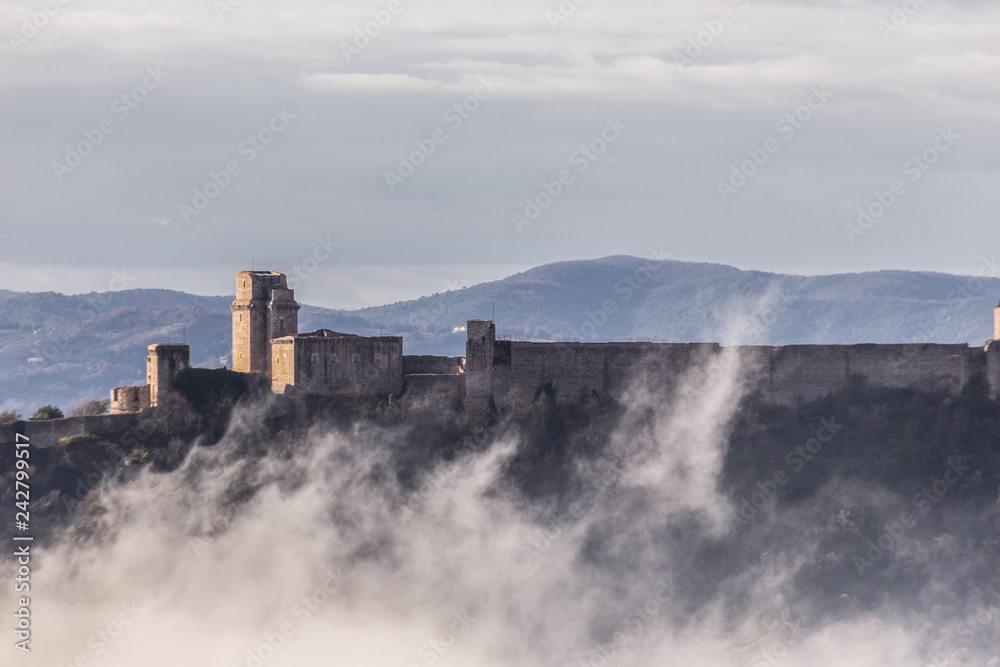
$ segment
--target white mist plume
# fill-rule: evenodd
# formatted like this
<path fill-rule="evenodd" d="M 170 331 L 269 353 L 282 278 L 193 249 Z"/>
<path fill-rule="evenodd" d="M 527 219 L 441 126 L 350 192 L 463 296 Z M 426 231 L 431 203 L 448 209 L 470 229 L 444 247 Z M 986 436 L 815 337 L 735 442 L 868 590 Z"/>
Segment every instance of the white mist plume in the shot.
<path fill-rule="evenodd" d="M 628 408 L 603 455 L 577 464 L 583 490 L 568 507 L 525 498 L 505 480 L 504 471 L 519 442 L 501 436 L 480 450 L 464 452 L 420 478 L 417 491 L 404 487 L 393 472 L 392 457 L 407 446 L 407 431 L 364 425 L 348 430 L 315 428 L 298 442 L 280 437 L 258 449 L 250 436 L 261 428 L 261 406 L 240 407 L 228 435 L 214 448 L 196 448 L 178 471 L 162 474 L 144 471 L 131 481 L 104 489 L 86 522 L 107 535 L 102 542 L 69 541 L 38 556 L 33 586 L 34 652 L 16 663 L 30 665 L 294 667 L 336 664 L 381 667 L 486 666 L 723 665 L 921 665 L 914 636 L 892 620 L 875 617 L 807 629 L 789 617 L 781 592 L 798 565 L 795 558 L 768 573 L 755 568 L 725 585 L 746 587 L 747 610 L 734 615 L 720 591 L 699 599 L 691 594 L 698 571 L 695 545 L 722 540 L 733 508 L 718 488 L 729 428 L 743 392 L 740 362 L 725 351 L 670 380 L 669 401 L 653 376 L 636 385 L 625 398 Z M 11 609 L 9 592 L 0 601 Z"/>

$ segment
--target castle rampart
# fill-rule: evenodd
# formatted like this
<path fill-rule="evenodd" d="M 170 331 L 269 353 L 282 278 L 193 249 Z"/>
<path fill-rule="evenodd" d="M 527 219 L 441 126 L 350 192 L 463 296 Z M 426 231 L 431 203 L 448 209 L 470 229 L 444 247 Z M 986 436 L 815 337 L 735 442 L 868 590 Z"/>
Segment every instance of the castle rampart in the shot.
<path fill-rule="evenodd" d="M 233 363 L 235 371 L 259 374 L 269 379 L 273 393 L 305 392 L 328 395 L 358 387 L 384 395 L 441 391 L 460 394 L 477 411 L 492 403 L 500 408 L 512 400 L 531 402 L 542 387 L 552 387 L 558 401 L 574 401 L 591 393 L 618 398 L 635 382 L 643 379 L 668 390 L 693 373 L 733 369 L 748 392 L 757 393 L 770 402 L 789 405 L 818 398 L 849 385 L 856 376 L 881 386 L 959 393 L 977 373 L 987 381 L 994 399 L 1000 392 L 1000 305 L 994 313 L 995 339 L 982 348 L 965 345 L 905 344 L 810 345 L 722 347 L 715 343 L 586 343 L 497 341 L 495 323 L 484 319 L 467 322 L 466 357 L 404 356 L 401 336 L 362 336 L 325 330 L 299 334 L 297 328 L 298 306 L 283 274 L 271 271 L 250 271 L 237 273 L 237 295 L 233 305 Z M 147 387 L 119 387 L 112 391 L 112 413 L 126 414 L 157 405 L 180 369 L 188 367 L 188 346 L 154 345 L 149 348 Z"/>
<path fill-rule="evenodd" d="M 398 394 L 402 391 L 403 371 L 402 338 L 393 336 L 362 336 L 343 334 L 326 330 L 319 330 L 311 333 L 284 337 L 273 341 L 272 391 L 279 394 L 288 392 L 291 386 L 298 391 L 325 394 L 335 393 L 355 386 L 366 388 L 381 394 Z"/>
<path fill-rule="evenodd" d="M 120 414 L 127 414 L 139 412 L 144 409 L 151 407 L 150 390 L 150 386 L 148 384 L 141 386 L 125 386 L 117 387 L 112 390 L 109 406 L 109 413 L 113 415 Z"/>
<path fill-rule="evenodd" d="M 658 386 L 669 388 L 688 372 L 727 366 L 720 355 L 729 350 L 738 364 L 729 364 L 744 382 L 748 391 L 760 393 L 769 403 L 788 404 L 815 399 L 848 385 L 856 375 L 883 386 L 959 393 L 976 373 L 983 375 L 995 397 L 1000 386 L 1000 342 L 990 343 L 986 349 L 965 345 L 899 344 L 744 346 L 724 348 L 716 344 L 590 343 L 542 343 L 495 340 L 495 328 L 491 322 L 473 321 L 467 326 L 467 396 L 492 401 L 500 408 L 513 398 L 531 402 L 542 385 L 551 384 L 559 401 L 573 401 L 591 392 L 617 397 L 639 378 L 654 380 Z"/>
<path fill-rule="evenodd" d="M 403 357 L 403 375 L 459 375 L 465 373 L 465 357 L 426 356 L 407 355 Z"/>

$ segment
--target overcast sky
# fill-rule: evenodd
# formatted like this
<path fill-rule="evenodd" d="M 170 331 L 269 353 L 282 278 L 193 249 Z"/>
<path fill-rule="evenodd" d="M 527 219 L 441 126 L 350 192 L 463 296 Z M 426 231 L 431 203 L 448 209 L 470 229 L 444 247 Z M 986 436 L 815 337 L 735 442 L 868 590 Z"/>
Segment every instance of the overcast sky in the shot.
<path fill-rule="evenodd" d="M 76 292 L 120 287 L 122 270 L 128 287 L 165 287 L 206 294 L 232 293 L 235 271 L 252 265 L 300 274 L 298 298 L 336 308 L 379 304 L 497 278 L 546 262 L 621 254 L 714 262 L 778 272 L 822 273 L 895 268 L 975 273 L 985 257 L 1000 253 L 1000 115 L 1000 11 L 994 2 L 893 2 L 724 0 L 704 2 L 573 0 L 282 2 L 266 0 L 41 0 L 0 3 L 0 288 Z M 860 206 L 877 215 L 858 222 Z"/>

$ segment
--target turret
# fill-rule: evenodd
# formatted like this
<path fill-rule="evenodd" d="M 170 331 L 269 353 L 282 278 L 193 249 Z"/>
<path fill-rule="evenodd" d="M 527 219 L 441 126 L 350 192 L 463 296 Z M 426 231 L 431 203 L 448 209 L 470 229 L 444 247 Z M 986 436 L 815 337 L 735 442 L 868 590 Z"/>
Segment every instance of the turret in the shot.
<path fill-rule="evenodd" d="M 481 399 L 488 401 L 492 391 L 492 376 L 495 341 L 495 326 L 492 321 L 482 320 L 472 320 L 467 322 L 466 369 L 466 397 Z"/>
<path fill-rule="evenodd" d="M 244 373 L 257 373 L 269 378 L 271 370 L 271 353 L 270 340 L 296 334 L 298 329 L 297 314 L 299 307 L 294 298 L 294 290 L 288 289 L 286 275 L 271 271 L 246 271 L 237 273 L 237 296 L 231 307 L 233 315 L 233 352 L 232 356 L 233 370 Z"/>

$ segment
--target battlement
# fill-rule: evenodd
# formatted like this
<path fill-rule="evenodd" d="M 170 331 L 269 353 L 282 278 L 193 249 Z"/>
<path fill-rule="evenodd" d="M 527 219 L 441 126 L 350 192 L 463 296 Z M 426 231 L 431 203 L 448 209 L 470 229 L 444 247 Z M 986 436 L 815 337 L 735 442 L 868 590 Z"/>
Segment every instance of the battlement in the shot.
<path fill-rule="evenodd" d="M 278 272 L 270 271 L 246 271 L 237 273 L 237 286 L 236 301 L 261 300 L 270 300 L 273 291 L 284 292 L 289 291 L 286 276 Z"/>

